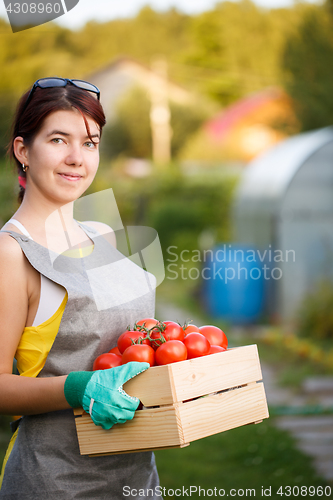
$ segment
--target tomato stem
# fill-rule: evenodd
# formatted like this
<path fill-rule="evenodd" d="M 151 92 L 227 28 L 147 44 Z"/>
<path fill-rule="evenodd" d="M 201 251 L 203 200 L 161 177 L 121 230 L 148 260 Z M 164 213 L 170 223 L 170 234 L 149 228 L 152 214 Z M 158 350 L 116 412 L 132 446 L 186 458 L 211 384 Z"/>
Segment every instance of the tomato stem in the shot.
<path fill-rule="evenodd" d="M 146 338 L 152 343 L 156 346 L 157 345 L 161 345 L 161 344 L 166 342 L 166 340 L 162 334 L 163 333 L 159 332 L 160 333 L 159 337 L 155 338 L 151 338 L 150 332 L 147 336 Z"/>
<path fill-rule="evenodd" d="M 184 330 L 194 321 L 192 320 L 186 320 L 182 326 L 180 322 L 177 323 L 184 329 L 182 330 Z"/>

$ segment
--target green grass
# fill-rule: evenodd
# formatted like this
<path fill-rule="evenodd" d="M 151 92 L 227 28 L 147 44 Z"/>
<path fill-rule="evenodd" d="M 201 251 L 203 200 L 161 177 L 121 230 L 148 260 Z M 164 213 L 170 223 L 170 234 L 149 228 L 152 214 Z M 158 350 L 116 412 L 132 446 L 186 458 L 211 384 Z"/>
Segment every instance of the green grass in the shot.
<path fill-rule="evenodd" d="M 255 489 L 257 498 L 261 496 L 262 488 L 267 489 L 271 487 L 271 499 L 281 499 L 277 492 L 280 487 L 292 486 L 324 486 L 328 484 L 315 473 L 309 458 L 296 449 L 294 440 L 288 433 L 274 427 L 274 419 L 264 420 L 261 424 L 241 427 L 191 443 L 188 448 L 169 450 L 160 450 L 155 453 L 160 477 L 161 486 L 168 490 L 174 490 L 178 488 L 189 488 L 194 485 L 206 489 L 225 489 L 225 497 L 231 489 Z M 177 498 L 169 491 L 170 495 L 163 498 Z M 191 498 L 200 498 L 198 494 L 192 494 Z M 247 495 L 240 493 L 236 498 Z"/>

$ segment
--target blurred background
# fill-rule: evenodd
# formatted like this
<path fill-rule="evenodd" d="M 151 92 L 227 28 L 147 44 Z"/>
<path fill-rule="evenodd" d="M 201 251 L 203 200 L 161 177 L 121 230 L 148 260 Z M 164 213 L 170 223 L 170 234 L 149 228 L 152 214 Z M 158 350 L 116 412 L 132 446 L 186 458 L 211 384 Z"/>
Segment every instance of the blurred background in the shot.
<path fill-rule="evenodd" d="M 279 499 L 278 486 L 325 485 L 333 482 L 333 386 L 333 126 L 333 1 L 284 3 L 240 1 L 206 2 L 138 2 L 108 13 L 104 0 L 96 0 L 93 14 L 85 0 L 60 20 L 13 34 L 2 6 L 0 22 L 0 223 L 4 223 L 17 208 L 18 180 L 5 155 L 11 118 L 18 98 L 36 79 L 50 75 L 88 80 L 99 87 L 108 122 L 102 136 L 100 168 L 90 192 L 113 188 L 123 224 L 150 226 L 158 231 L 165 262 L 165 279 L 157 290 L 157 312 L 162 320 L 190 319 L 222 326 L 233 346 L 256 342 L 267 374 L 267 394 L 272 418 L 260 425 L 237 429 L 193 444 L 185 450 L 157 452 L 162 484 L 172 489 L 187 484 L 241 488 L 275 488 L 270 497 Z M 304 431 L 297 433 L 291 429 L 304 426 Z M 5 444 L 8 436 L 3 429 L 2 439 Z M 320 427 L 322 435 L 312 435 Z M 275 400 L 272 391 L 280 391 Z M 167 313 L 178 317 L 163 317 Z"/>

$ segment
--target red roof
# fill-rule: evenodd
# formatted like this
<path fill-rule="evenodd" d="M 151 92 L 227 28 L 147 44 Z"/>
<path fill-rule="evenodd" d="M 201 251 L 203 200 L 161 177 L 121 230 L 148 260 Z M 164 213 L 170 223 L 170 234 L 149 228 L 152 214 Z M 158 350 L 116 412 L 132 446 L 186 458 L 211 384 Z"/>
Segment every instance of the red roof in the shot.
<path fill-rule="evenodd" d="M 214 118 L 207 122 L 205 126 L 208 132 L 213 136 L 220 139 L 235 125 L 242 119 L 249 115 L 252 111 L 256 110 L 267 103 L 280 97 L 281 97 L 281 92 L 276 89 L 269 89 L 253 94 L 238 101 L 225 109 Z"/>

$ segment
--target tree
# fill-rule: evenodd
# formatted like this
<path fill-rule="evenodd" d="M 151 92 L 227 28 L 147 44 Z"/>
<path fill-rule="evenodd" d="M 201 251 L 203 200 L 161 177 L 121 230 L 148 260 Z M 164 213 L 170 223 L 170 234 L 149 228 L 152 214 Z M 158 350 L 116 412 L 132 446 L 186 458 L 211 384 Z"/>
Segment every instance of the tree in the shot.
<path fill-rule="evenodd" d="M 184 58 L 184 62 L 196 72 L 197 76 L 201 82 L 199 89 L 217 101 L 222 104 L 227 104 L 239 96 L 234 80 L 225 75 L 227 69 L 225 53 L 225 47 L 224 34 L 220 18 L 216 11 L 208 11 L 192 19 L 190 30 L 192 41 L 190 49 L 188 53 Z"/>
<path fill-rule="evenodd" d="M 291 36 L 286 43 L 283 58 L 283 65 L 285 72 L 285 83 L 286 89 L 295 102 L 295 109 L 303 130 L 309 130 L 331 125 L 333 121 L 333 94 L 332 90 L 333 74 L 333 20 L 327 7 L 315 7 L 312 12 L 306 12 L 298 31 Z"/>

